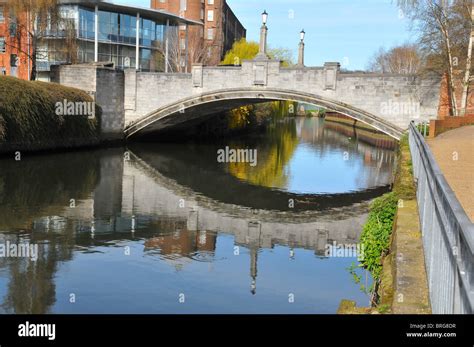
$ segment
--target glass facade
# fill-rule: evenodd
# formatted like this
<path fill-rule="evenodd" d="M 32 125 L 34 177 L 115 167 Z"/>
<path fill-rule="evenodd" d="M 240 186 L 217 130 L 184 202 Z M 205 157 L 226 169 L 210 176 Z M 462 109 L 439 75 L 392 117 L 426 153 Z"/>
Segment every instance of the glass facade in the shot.
<path fill-rule="evenodd" d="M 99 51 L 99 61 L 113 61 L 117 67 L 122 68 L 129 66 L 135 66 L 136 60 L 136 53 L 135 49 L 137 30 L 137 17 L 125 14 L 103 11 L 99 11 L 98 15 L 99 31 L 98 29 Z M 139 20 L 140 69 L 144 71 L 163 71 L 165 66 L 159 66 L 165 60 L 159 57 L 163 55 L 163 41 L 166 25 L 164 21 L 162 22 L 141 18 Z M 89 62 L 94 60 L 94 44 L 86 41 L 95 39 L 95 14 L 93 10 L 83 8 L 79 8 L 79 18 L 78 39 L 84 41 L 80 43 L 78 53 L 78 58 L 80 62 Z"/>
<path fill-rule="evenodd" d="M 43 40 L 38 49 L 38 68 L 47 72 L 52 64 L 67 63 L 83 63 L 94 62 L 95 54 L 95 13 L 94 9 L 78 6 L 63 5 L 62 10 L 69 13 L 68 17 L 74 19 L 74 40 L 76 44 L 72 48 L 77 54 L 77 59 L 70 59 L 71 47 L 67 47 L 65 36 L 58 32 Z M 98 53 L 100 62 L 114 62 L 115 66 L 119 68 L 136 67 L 136 59 L 137 16 L 121 13 L 98 10 L 98 36 L 99 48 Z M 139 32 L 139 68 L 143 71 L 164 71 L 164 40 L 166 29 L 166 19 L 158 20 L 153 20 L 141 17 L 138 24 Z"/>

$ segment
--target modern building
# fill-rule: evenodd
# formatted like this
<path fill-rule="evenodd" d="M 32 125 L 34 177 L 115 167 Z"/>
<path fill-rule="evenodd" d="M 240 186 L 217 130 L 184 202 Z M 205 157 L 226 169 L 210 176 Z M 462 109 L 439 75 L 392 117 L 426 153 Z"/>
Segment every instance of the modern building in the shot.
<path fill-rule="evenodd" d="M 133 68 L 143 71 L 188 71 L 188 46 L 177 41 L 179 28 L 187 32 L 190 26 L 203 27 L 203 22 L 186 19 L 165 11 L 117 4 L 99 0 L 59 0 L 59 21 L 36 33 L 37 45 L 36 61 L 37 79 L 49 80 L 50 65 L 88 63 L 107 63 L 120 69 Z M 31 51 L 30 39 L 25 30 L 14 32 L 14 20 L 4 4 L 3 14 L 0 18 L 0 70 L 4 68 L 5 74 L 27 79 L 32 67 L 31 60 L 25 52 Z M 10 43 L 17 40 L 20 36 L 22 50 L 15 50 Z M 28 13 L 16 17 L 27 23 Z M 12 62 L 15 53 L 19 58 L 15 67 Z M 0 0 L 0 5 L 6 0 Z"/>
<path fill-rule="evenodd" d="M 246 30 L 225 0 L 151 0 L 151 8 L 164 10 L 190 20 L 203 22 L 205 26 L 191 28 L 187 36 L 181 29 L 180 32 L 180 40 L 188 42 L 190 53 L 189 59 L 191 63 L 203 63 L 206 65 L 217 65 L 223 58 L 226 52 L 231 49 L 234 42 L 246 37 Z"/>

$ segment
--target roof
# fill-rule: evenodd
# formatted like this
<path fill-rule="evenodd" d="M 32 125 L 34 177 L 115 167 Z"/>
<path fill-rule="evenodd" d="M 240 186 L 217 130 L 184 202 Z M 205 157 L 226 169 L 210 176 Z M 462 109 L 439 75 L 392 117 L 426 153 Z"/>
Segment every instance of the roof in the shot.
<path fill-rule="evenodd" d="M 59 0 L 60 5 L 79 5 L 84 7 L 93 9 L 97 5 L 100 10 L 123 13 L 124 14 L 135 15 L 139 13 L 141 17 L 148 19 L 168 19 L 179 24 L 198 25 L 205 25 L 200 21 L 186 19 L 175 14 L 162 10 L 127 5 L 117 4 L 109 1 L 97 0 Z"/>

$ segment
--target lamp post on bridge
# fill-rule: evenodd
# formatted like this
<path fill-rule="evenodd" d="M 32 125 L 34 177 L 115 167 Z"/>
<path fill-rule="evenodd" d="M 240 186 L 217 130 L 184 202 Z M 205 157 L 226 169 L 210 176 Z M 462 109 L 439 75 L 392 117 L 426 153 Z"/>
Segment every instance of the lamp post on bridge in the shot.
<path fill-rule="evenodd" d="M 304 28 L 300 33 L 299 53 L 298 56 L 298 66 L 300 67 L 304 67 L 304 49 L 305 45 L 304 43 L 305 33 Z"/>
<path fill-rule="evenodd" d="M 262 23 L 260 35 L 259 49 L 259 53 L 257 55 L 255 59 L 258 60 L 269 60 L 270 58 L 267 54 L 267 39 L 268 29 L 266 25 L 268 18 L 268 14 L 265 9 L 262 15 Z"/>

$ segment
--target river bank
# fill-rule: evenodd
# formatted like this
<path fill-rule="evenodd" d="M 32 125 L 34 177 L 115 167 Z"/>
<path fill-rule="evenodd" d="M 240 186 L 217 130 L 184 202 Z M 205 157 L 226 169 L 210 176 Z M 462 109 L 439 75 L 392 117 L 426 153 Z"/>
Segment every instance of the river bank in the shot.
<path fill-rule="evenodd" d="M 54 83 L 34 82 L 25 81 L 10 77 L 0 76 L 0 154 L 4 154 L 9 152 L 57 150 L 97 146 L 102 142 L 100 133 L 101 109 L 96 106 L 92 97 L 83 91 L 76 89 L 62 86 Z"/>
<path fill-rule="evenodd" d="M 427 314 L 431 313 L 427 280 L 424 259 L 421 233 L 412 164 L 407 135 L 401 139 L 398 151 L 395 179 L 392 192 L 384 195 L 374 200 L 370 207 L 368 220 L 365 225 L 360 241 L 365 252 L 364 260 L 360 263 L 370 271 L 374 279 L 371 307 L 356 307 L 355 303 L 349 300 L 342 300 L 337 313 L 344 314 L 359 314 L 382 313 L 407 314 Z"/>
<path fill-rule="evenodd" d="M 358 140 L 373 145 L 389 149 L 395 149 L 397 146 L 397 142 L 392 138 L 378 131 L 370 126 L 345 116 L 333 113 L 327 113 L 324 118 L 327 123 L 328 121 L 328 127 L 331 127 L 338 131 L 343 133 L 348 136 L 357 137 Z"/>

